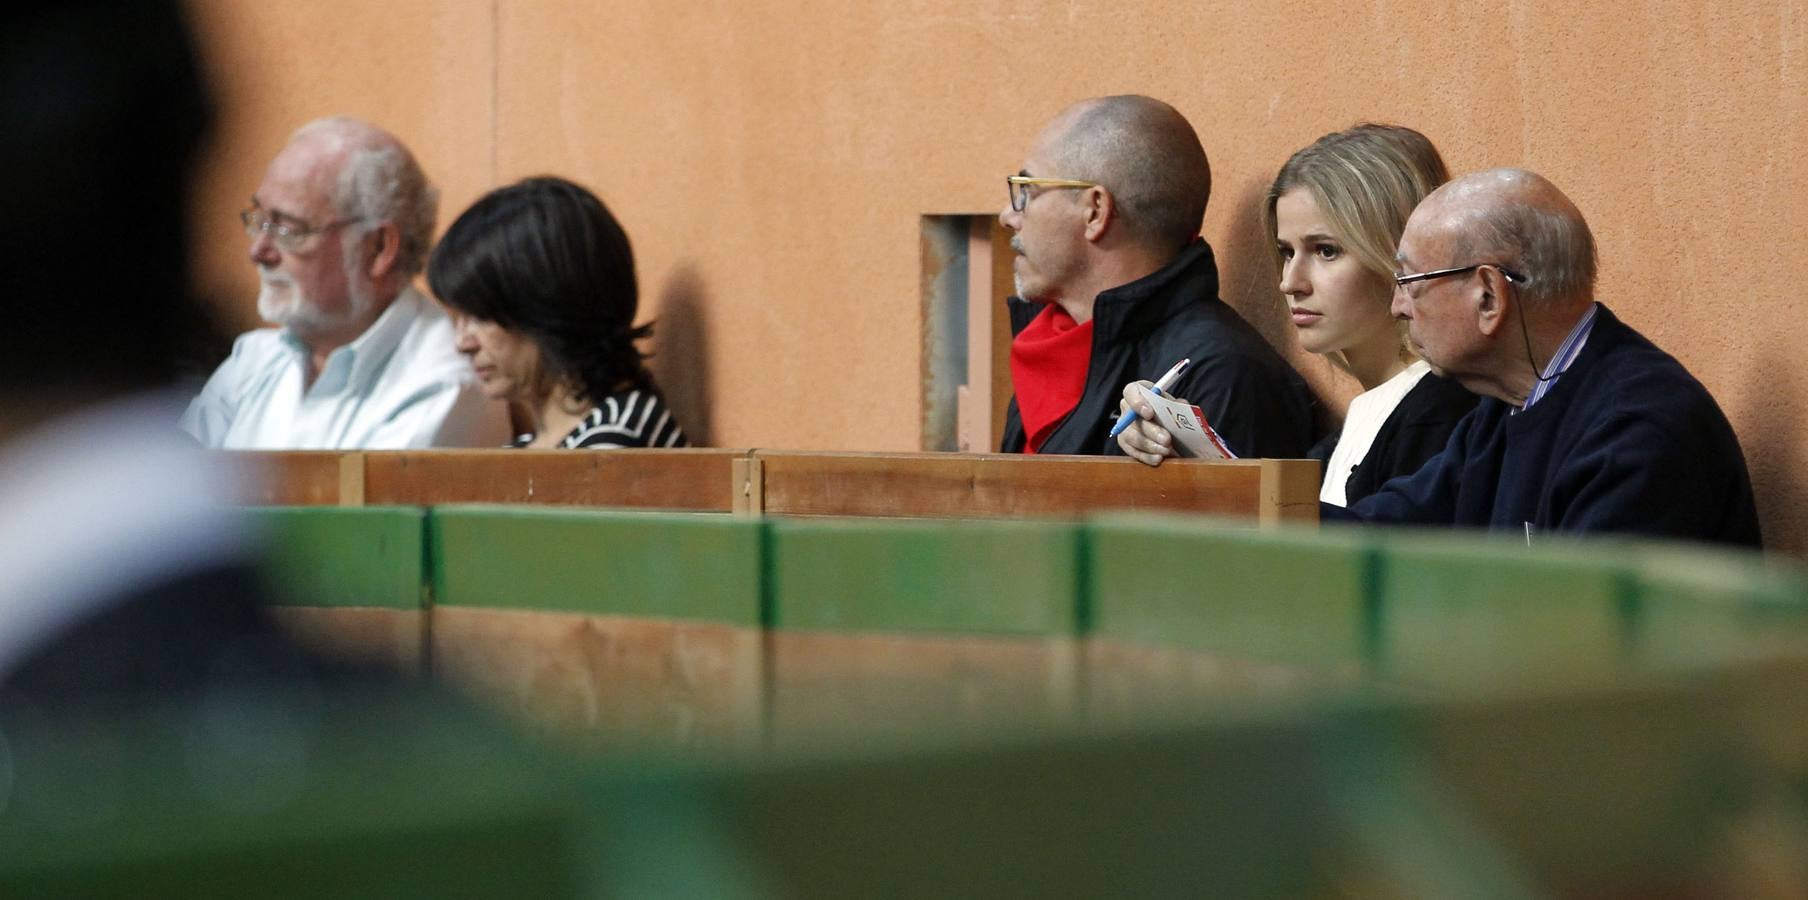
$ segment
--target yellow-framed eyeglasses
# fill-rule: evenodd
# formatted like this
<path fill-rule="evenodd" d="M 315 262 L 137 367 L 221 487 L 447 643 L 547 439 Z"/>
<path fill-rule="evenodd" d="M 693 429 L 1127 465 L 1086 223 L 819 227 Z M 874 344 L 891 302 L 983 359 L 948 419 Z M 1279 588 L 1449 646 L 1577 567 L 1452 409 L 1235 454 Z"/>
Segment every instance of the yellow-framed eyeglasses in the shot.
<path fill-rule="evenodd" d="M 1010 195 L 1011 207 L 1014 211 L 1021 212 L 1025 209 L 1030 196 L 1031 186 L 1042 187 L 1076 189 L 1103 187 L 1097 183 L 1081 180 L 1014 175 L 1007 177 L 1007 189 Z"/>

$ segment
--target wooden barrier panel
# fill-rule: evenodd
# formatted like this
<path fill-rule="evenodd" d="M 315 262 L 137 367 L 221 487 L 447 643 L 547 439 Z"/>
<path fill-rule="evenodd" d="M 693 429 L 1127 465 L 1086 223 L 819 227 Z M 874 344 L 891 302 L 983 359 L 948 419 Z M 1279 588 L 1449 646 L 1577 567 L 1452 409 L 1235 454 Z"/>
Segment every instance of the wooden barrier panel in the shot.
<path fill-rule="evenodd" d="M 363 501 L 363 453 L 328 451 L 218 451 L 235 466 L 242 466 L 255 474 L 248 493 L 243 499 L 247 504 L 276 506 L 361 505 Z"/>
<path fill-rule="evenodd" d="M 1258 529 L 1239 523 L 1186 516 L 1104 516 L 1086 524 L 1085 595 L 1088 599 L 1088 636 L 1085 642 L 1085 710 L 1091 722 L 1135 718 L 1153 710 L 1194 705 L 1202 700 L 1319 693 L 1358 686 L 1370 678 L 1369 596 L 1375 551 L 1358 533 L 1348 530 Z"/>
<path fill-rule="evenodd" d="M 1373 627 L 1376 672 L 1395 685 L 1445 694 L 1471 685 L 1550 683 L 1563 685 L 1607 683 L 1630 671 L 1631 618 L 1636 608 L 1638 586 L 1624 558 L 1564 545 L 1528 549 L 1522 539 L 1398 528 L 1375 535 L 1381 546 Z"/>
<path fill-rule="evenodd" d="M 369 452 L 364 455 L 364 502 L 375 504 L 434 505 L 452 503 L 516 503 L 727 512 L 733 507 L 732 461 L 745 457 L 747 450 L 699 449 L 634 449 L 601 451 L 457 450 Z"/>
<path fill-rule="evenodd" d="M 970 522 L 791 521 L 769 523 L 767 645 L 769 726 L 775 747 L 806 745 L 823 738 L 859 738 L 926 730 L 981 731 L 1072 722 L 1077 673 L 1078 527 L 1055 522 Z"/>
<path fill-rule="evenodd" d="M 1071 518 L 1106 510 L 1193 512 L 1252 518 L 1264 524 L 1317 521 L 1318 463 L 1308 460 L 1173 461 L 1154 469 L 1120 458 L 988 454 L 761 451 L 698 448 L 671 450 L 636 449 L 599 452 L 496 450 L 379 451 L 359 453 L 311 451 L 235 452 L 264 472 L 264 479 L 247 502 L 266 505 L 434 505 L 458 503 L 519 503 L 808 516 L 939 518 Z"/>
<path fill-rule="evenodd" d="M 536 722 L 582 725 L 599 744 L 703 757 L 761 748 L 695 781 L 632 773 L 597 809 L 621 826 L 585 832 L 614 843 L 590 851 L 612 873 L 640 852 L 650 873 L 699 857 L 731 860 L 722 873 L 782 872 L 761 889 L 808 895 L 873 884 L 930 893 L 1157 893 L 1180 884 L 1220 893 L 1241 872 L 1251 893 L 1415 895 L 1803 896 L 1801 785 L 1808 782 L 1808 575 L 1754 555 L 1627 540 L 1528 547 L 1492 536 L 1252 526 L 1177 516 L 1106 517 L 1090 522 L 792 518 L 469 506 L 429 515 L 433 667 Z M 405 609 L 416 600 L 420 556 L 418 510 L 260 510 L 295 555 L 285 570 L 322 583 L 307 596 Z M 724 893 L 699 881 L 687 893 Z"/>
<path fill-rule="evenodd" d="M 1171 510 L 1255 518 L 1265 524 L 1317 520 L 1318 464 L 1311 460 L 1173 461 L 1154 469 L 1124 458 L 1029 456 L 1002 454 L 785 452 L 759 450 L 738 464 L 744 485 L 735 506 L 738 512 L 769 515 L 952 518 L 1073 517 L 1104 510 Z"/>
<path fill-rule="evenodd" d="M 1720 670 L 1733 660 L 1762 660 L 1785 656 L 1801 656 L 1808 647 L 1808 623 L 1801 614 L 1808 595 L 1808 580 L 1797 566 L 1735 550 L 1636 543 L 1631 546 L 1608 545 L 1602 549 L 1630 560 L 1638 583 L 1639 607 L 1633 622 L 1635 660 L 1640 666 L 1663 670 Z"/>
<path fill-rule="evenodd" d="M 331 656 L 382 664 L 408 674 L 424 674 L 427 620 L 424 604 L 425 565 L 424 538 L 425 511 L 409 508 L 369 508 L 296 507 L 259 509 L 250 517 L 263 528 L 269 546 L 268 573 L 278 597 L 271 614 L 299 643 Z"/>
<path fill-rule="evenodd" d="M 433 512 L 432 563 L 435 604 L 432 623 L 433 668 L 437 674 L 545 730 L 592 746 L 715 753 L 757 748 L 760 723 L 760 524 L 726 516 L 484 507 L 439 508 Z"/>

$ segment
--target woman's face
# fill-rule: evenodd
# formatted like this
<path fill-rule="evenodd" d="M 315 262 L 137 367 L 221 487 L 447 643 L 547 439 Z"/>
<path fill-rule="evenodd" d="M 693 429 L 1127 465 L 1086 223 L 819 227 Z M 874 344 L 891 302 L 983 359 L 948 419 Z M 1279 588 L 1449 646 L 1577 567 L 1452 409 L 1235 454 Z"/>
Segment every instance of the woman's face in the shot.
<path fill-rule="evenodd" d="M 492 399 L 531 403 L 539 401 L 533 394 L 540 366 L 540 355 L 536 344 L 527 336 L 504 328 L 493 322 L 454 312 L 452 316 L 456 334 L 456 348 L 469 358 L 485 395 Z"/>
<path fill-rule="evenodd" d="M 1276 202 L 1276 248 L 1280 256 L 1282 273 L 1279 289 L 1285 297 L 1302 347 L 1311 352 L 1325 354 L 1344 350 L 1370 341 L 1399 340 L 1390 309 L 1391 292 L 1385 279 L 1362 266 L 1337 235 L 1332 232 L 1309 189 L 1297 187 L 1281 195 Z"/>

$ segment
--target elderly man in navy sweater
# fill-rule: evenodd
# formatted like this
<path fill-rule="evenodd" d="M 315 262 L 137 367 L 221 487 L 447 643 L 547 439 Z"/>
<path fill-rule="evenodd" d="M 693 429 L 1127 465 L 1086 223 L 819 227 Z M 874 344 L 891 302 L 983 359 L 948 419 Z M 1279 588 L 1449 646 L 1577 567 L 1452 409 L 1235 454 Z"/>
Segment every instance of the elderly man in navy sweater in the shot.
<path fill-rule="evenodd" d="M 1529 542 L 1546 533 L 1621 532 L 1759 547 L 1761 539 L 1747 467 L 1733 429 L 1707 390 L 1678 362 L 1592 299 L 1596 272 L 1594 239 L 1578 209 L 1550 181 L 1524 170 L 1497 169 L 1458 178 L 1427 197 L 1410 218 L 1399 245 L 1393 313 L 1409 322 L 1411 341 L 1435 370 L 1485 398 L 1457 427 L 1444 450 L 1413 475 L 1398 478 L 1347 510 L 1321 505 L 1325 519 L 1483 527 L 1524 535 Z"/>

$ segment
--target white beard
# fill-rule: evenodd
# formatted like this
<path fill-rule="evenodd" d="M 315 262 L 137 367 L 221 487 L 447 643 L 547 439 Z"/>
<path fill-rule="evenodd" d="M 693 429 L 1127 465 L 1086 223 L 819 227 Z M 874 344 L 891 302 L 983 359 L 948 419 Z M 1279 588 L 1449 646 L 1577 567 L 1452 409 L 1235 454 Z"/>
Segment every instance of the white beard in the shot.
<path fill-rule="evenodd" d="M 277 272 L 259 268 L 259 275 L 261 287 L 257 303 L 258 313 L 263 320 L 279 326 L 287 326 L 300 315 L 301 310 L 310 306 L 293 279 Z"/>
<path fill-rule="evenodd" d="M 371 292 L 368 284 L 355 279 L 349 287 L 347 308 L 335 314 L 323 312 L 317 303 L 290 278 L 279 273 L 260 270 L 261 289 L 258 300 L 258 313 L 264 320 L 304 336 L 336 330 L 361 319 L 371 306 Z"/>
<path fill-rule="evenodd" d="M 258 268 L 261 288 L 258 300 L 258 312 L 262 319 L 303 336 L 339 329 L 350 323 L 362 321 L 374 305 L 373 289 L 368 279 L 359 271 L 348 253 L 346 266 L 347 286 L 347 304 L 344 310 L 336 314 L 323 312 L 319 304 L 300 287 L 292 277 L 276 269 Z"/>

